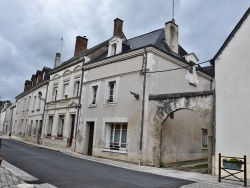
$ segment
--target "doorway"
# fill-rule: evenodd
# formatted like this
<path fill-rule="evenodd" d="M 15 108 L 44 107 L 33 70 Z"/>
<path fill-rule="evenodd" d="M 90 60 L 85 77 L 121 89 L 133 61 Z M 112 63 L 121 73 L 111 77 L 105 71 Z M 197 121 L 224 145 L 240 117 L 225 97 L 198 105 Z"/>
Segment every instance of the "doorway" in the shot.
<path fill-rule="evenodd" d="M 89 134 L 88 145 L 88 151 L 87 155 L 88 155 L 92 156 L 93 144 L 94 130 L 94 122 L 87 122 L 87 130 L 89 130 Z"/>
<path fill-rule="evenodd" d="M 71 123 L 70 136 L 69 143 L 69 147 L 71 147 L 73 139 L 74 132 L 75 122 L 75 114 L 71 114 Z"/>

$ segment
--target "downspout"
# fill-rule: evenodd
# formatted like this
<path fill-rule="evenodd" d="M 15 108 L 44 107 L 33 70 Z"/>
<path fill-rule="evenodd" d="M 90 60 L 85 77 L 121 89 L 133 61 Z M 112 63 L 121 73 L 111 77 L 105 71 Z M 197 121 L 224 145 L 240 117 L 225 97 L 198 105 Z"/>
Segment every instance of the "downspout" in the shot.
<path fill-rule="evenodd" d="M 12 126 L 13 114 L 14 108 L 12 108 L 11 114 L 10 127 L 10 137 L 12 134 Z"/>
<path fill-rule="evenodd" d="M 145 101 L 145 97 L 146 81 L 146 76 L 147 60 L 147 53 L 146 48 L 144 48 L 145 54 L 143 61 L 142 69 L 140 73 L 142 75 L 144 75 L 143 86 L 143 91 L 142 108 L 141 125 L 140 139 L 139 156 L 139 160 L 138 165 L 141 165 L 141 161 L 142 149 L 143 131 L 144 123 L 144 113 Z"/>
<path fill-rule="evenodd" d="M 38 140 L 38 144 L 39 144 L 43 144 L 41 143 L 43 142 L 40 143 L 39 138 L 41 139 L 42 142 L 42 135 L 43 134 L 41 134 L 43 129 L 44 119 L 45 110 L 46 104 L 47 95 L 48 91 L 49 81 L 46 81 L 47 83 L 46 93 L 44 103 L 44 105 L 42 117 L 42 125 L 40 125 L 39 130 Z"/>
<path fill-rule="evenodd" d="M 80 92 L 78 104 L 77 109 L 77 115 L 76 124 L 75 133 L 74 138 L 75 136 L 74 143 L 74 147 L 73 151 L 75 152 L 76 148 L 76 138 L 78 130 L 79 122 L 78 123 L 79 119 L 79 115 L 81 106 L 80 102 L 81 103 L 82 90 L 83 82 L 84 70 L 83 66 L 85 61 L 83 61 L 82 66 L 82 73 L 81 80 L 80 84 L 81 84 L 80 88 Z"/>
<path fill-rule="evenodd" d="M 215 175 L 215 154 L 216 138 L 216 91 L 214 88 L 213 103 L 213 123 L 212 132 L 213 136 L 212 143 L 212 175 Z M 216 84 L 214 80 L 214 87 L 215 89 L 215 84 Z"/>

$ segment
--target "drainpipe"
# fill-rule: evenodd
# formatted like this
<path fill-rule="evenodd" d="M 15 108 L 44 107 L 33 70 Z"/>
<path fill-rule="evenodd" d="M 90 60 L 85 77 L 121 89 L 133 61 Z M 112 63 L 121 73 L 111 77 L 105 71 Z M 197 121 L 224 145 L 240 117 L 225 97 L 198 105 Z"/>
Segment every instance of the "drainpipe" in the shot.
<path fill-rule="evenodd" d="M 80 92 L 78 104 L 77 109 L 77 117 L 76 121 L 75 136 L 74 134 L 75 139 L 73 140 L 75 140 L 74 147 L 73 151 L 75 152 L 76 148 L 76 136 L 78 131 L 79 121 L 78 123 L 79 119 L 79 115 L 81 106 L 80 102 L 81 104 L 82 89 L 83 82 L 84 70 L 83 66 L 85 61 L 83 61 L 82 66 L 82 73 L 81 80 L 80 84 L 81 84 L 80 88 Z"/>
<path fill-rule="evenodd" d="M 46 81 L 47 83 L 46 93 L 44 103 L 43 113 L 42 116 L 42 126 L 40 123 L 39 128 L 38 141 L 37 139 L 38 144 L 39 144 L 43 144 L 41 143 L 43 142 L 40 143 L 39 138 L 41 139 L 42 142 L 42 135 L 43 134 L 41 134 L 43 129 L 44 119 L 45 110 L 47 95 L 48 91 L 49 81 Z M 42 100 L 41 98 L 40 100 Z M 27 132 L 26 133 L 27 135 Z"/>
<path fill-rule="evenodd" d="M 212 132 L 213 136 L 212 143 L 212 175 L 215 175 L 215 154 L 216 138 L 216 90 L 214 89 L 213 102 L 213 123 Z M 215 80 L 214 82 L 214 88 L 215 88 Z"/>
<path fill-rule="evenodd" d="M 143 61 L 142 69 L 140 74 L 144 76 L 143 85 L 143 91 L 142 108 L 141 125 L 140 139 L 139 156 L 139 160 L 138 165 L 141 165 L 141 161 L 142 149 L 143 131 L 144 123 L 144 113 L 145 101 L 145 97 L 146 81 L 146 76 L 147 60 L 147 53 L 146 48 L 144 48 L 145 54 Z M 143 66 L 144 64 L 144 68 L 143 70 Z"/>

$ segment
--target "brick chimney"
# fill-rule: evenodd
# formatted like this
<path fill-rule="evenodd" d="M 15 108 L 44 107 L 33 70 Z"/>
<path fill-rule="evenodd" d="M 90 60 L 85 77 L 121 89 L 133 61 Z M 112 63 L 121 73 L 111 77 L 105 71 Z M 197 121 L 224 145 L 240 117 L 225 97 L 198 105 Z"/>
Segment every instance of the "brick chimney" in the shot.
<path fill-rule="evenodd" d="M 123 20 L 122 20 L 118 18 L 117 17 L 114 21 L 114 27 L 113 36 L 123 37 Z"/>
<path fill-rule="evenodd" d="M 24 91 L 26 91 L 32 87 L 32 81 L 28 80 L 26 80 L 24 86 Z"/>
<path fill-rule="evenodd" d="M 178 25 L 175 24 L 175 20 L 173 18 L 173 20 L 166 23 L 165 24 L 165 41 L 171 50 L 172 51 L 178 54 L 179 53 L 178 38 Z"/>
<path fill-rule="evenodd" d="M 37 78 L 37 83 L 41 82 L 43 77 L 43 72 L 39 70 L 38 70 L 36 74 Z"/>
<path fill-rule="evenodd" d="M 58 67 L 60 64 L 60 58 L 61 54 L 57 52 L 56 55 L 55 59 L 54 68 Z"/>
<path fill-rule="evenodd" d="M 87 40 L 86 36 L 82 37 L 81 36 L 77 36 L 76 38 L 75 49 L 74 56 L 75 58 L 78 54 L 87 49 L 88 38 Z"/>
<path fill-rule="evenodd" d="M 33 74 L 31 79 L 32 85 L 33 86 L 37 85 L 36 84 L 36 79 L 37 79 L 36 75 Z"/>

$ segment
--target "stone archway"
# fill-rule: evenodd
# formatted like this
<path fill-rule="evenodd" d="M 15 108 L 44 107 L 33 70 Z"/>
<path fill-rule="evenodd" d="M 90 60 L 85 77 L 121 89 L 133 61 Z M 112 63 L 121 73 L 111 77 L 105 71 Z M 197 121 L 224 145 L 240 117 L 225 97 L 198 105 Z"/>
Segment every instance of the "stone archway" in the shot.
<path fill-rule="evenodd" d="M 154 102 L 156 106 L 156 112 L 153 118 L 154 125 L 155 129 L 154 143 L 153 152 L 153 160 L 154 166 L 159 166 L 161 157 L 160 158 L 161 137 L 161 133 L 162 125 L 171 113 L 172 112 L 183 109 L 188 109 L 193 111 L 199 115 L 203 119 L 204 123 L 208 129 L 208 169 L 210 174 L 212 167 L 212 140 L 213 110 L 213 91 L 203 91 L 199 92 L 175 93 L 171 94 L 151 95 L 149 96 L 149 100 Z"/>

